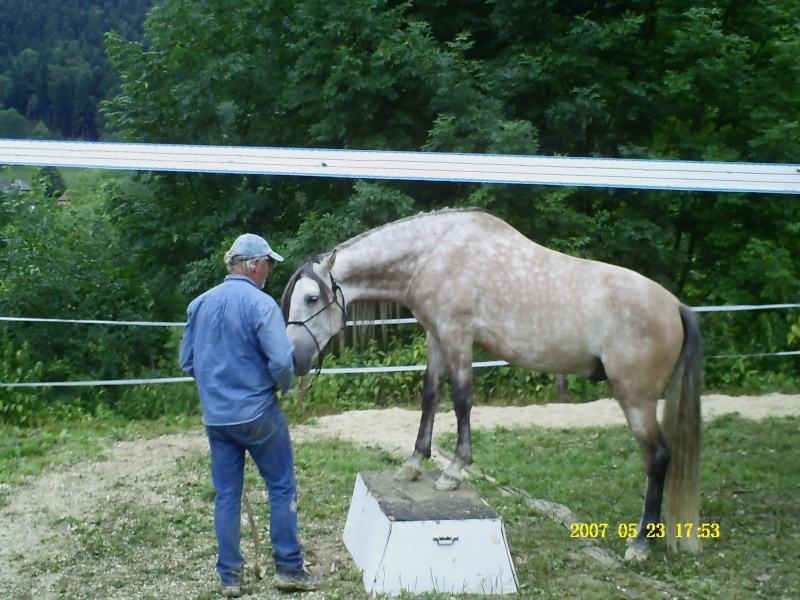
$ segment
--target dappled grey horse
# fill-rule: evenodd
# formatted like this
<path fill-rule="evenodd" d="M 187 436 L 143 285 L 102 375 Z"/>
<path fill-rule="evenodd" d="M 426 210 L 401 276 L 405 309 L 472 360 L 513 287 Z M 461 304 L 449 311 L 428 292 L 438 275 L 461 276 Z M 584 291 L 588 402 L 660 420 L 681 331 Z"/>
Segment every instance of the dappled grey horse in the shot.
<path fill-rule="evenodd" d="M 647 479 L 644 506 L 637 533 L 625 555 L 629 560 L 649 556 L 649 537 L 665 537 L 669 547 L 699 551 L 698 537 L 685 535 L 685 524 L 699 524 L 699 472 L 701 360 L 701 337 L 694 313 L 661 286 L 631 270 L 569 256 L 539 246 L 499 219 L 480 209 L 446 210 L 399 220 L 359 235 L 328 253 L 306 260 L 288 283 L 281 302 L 290 338 L 294 344 L 297 374 L 306 374 L 329 340 L 345 326 L 347 304 L 368 301 L 400 303 L 408 308 L 427 332 L 428 351 L 420 427 L 413 453 L 396 475 L 397 480 L 414 480 L 422 473 L 422 460 L 430 456 L 434 414 L 449 370 L 457 428 L 456 455 L 436 483 L 437 489 L 455 489 L 463 479 L 462 469 L 472 462 L 470 412 L 473 400 L 472 360 L 474 344 L 509 363 L 542 372 L 582 374 L 595 381 L 607 380 L 641 450 Z M 657 420 L 657 402 L 665 387 L 667 400 L 661 426 Z M 661 504 L 666 490 L 665 522 L 661 523 Z"/>

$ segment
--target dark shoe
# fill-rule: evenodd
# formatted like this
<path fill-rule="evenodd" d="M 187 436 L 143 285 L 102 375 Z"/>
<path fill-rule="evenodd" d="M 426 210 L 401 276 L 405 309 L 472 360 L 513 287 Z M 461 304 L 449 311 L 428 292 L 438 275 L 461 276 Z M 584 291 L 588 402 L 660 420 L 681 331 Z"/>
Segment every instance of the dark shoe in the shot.
<path fill-rule="evenodd" d="M 297 591 L 311 591 L 319 589 L 325 581 L 321 578 L 310 574 L 303 570 L 295 570 L 277 569 L 275 577 L 275 585 L 278 590 L 286 592 Z"/>

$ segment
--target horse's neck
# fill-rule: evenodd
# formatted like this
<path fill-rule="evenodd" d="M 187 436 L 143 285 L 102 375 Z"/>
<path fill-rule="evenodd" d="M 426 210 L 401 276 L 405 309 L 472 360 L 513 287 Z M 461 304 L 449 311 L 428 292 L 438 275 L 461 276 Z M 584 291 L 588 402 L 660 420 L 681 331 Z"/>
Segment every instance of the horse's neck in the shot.
<path fill-rule="evenodd" d="M 375 233 L 337 251 L 336 265 L 333 270 L 333 275 L 346 294 L 348 301 L 360 301 L 403 302 L 411 280 L 421 261 L 433 251 L 427 237 L 414 232 L 410 227 L 404 230 L 393 231 L 391 235 Z"/>

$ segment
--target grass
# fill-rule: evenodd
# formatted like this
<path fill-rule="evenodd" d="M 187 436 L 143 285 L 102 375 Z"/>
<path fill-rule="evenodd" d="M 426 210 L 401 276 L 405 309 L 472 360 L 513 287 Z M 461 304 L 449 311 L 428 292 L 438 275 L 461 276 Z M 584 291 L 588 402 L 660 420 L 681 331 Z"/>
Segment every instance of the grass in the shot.
<path fill-rule="evenodd" d="M 704 431 L 702 520 L 720 525 L 720 537 L 707 540 L 701 555 L 668 553 L 662 543 L 654 543 L 652 558 L 645 563 L 604 566 L 580 551 L 584 544 L 570 537 L 570 530 L 535 511 L 524 494 L 505 493 L 500 487 L 479 479 L 472 482 L 482 496 L 502 516 L 523 597 L 549 599 L 687 598 L 699 599 L 800 598 L 800 464 L 795 451 L 800 429 L 799 418 L 772 419 L 756 422 L 728 415 L 708 423 Z M 114 489 L 98 517 L 53 524 L 72 531 L 79 544 L 76 552 L 35 565 L 39 571 L 58 574 L 63 598 L 84 598 L 74 590 L 83 589 L 92 598 L 161 598 L 153 586 L 167 578 L 176 585 L 172 598 L 215 599 L 213 568 L 215 553 L 212 529 L 213 497 L 205 455 L 189 455 L 181 459 L 167 481 L 147 482 L 149 502 Z M 617 533 L 618 525 L 639 520 L 643 479 L 641 462 L 629 431 L 620 427 L 582 430 L 506 429 L 473 432 L 475 462 L 485 473 L 533 496 L 566 505 L 585 523 L 608 523 L 606 537 L 595 540 L 597 547 L 621 559 L 626 543 Z M 323 557 L 346 556 L 341 539 L 356 473 L 365 470 L 393 470 L 399 461 L 381 451 L 357 448 L 341 441 L 329 440 L 296 445 L 296 464 L 301 497 L 301 535 L 307 548 Z M 114 440 L 154 436 L 178 430 L 198 432 L 198 424 L 158 423 L 154 424 L 77 426 L 60 431 L 0 432 L 0 472 L 11 489 L 46 464 L 69 464 L 100 457 Z M 367 599 L 359 574 L 349 560 L 342 560 L 337 577 L 319 599 Z M 251 493 L 251 501 L 261 523 L 267 519 L 268 505 L 263 493 Z M 9 432 L 21 449 L 44 442 L 45 450 L 10 452 Z M 250 491 L 263 487 L 254 469 L 248 467 L 247 486 Z M 268 597 L 269 584 L 257 584 L 245 590 L 255 597 Z M 252 558 L 252 541 L 244 528 L 243 552 Z M 428 600 L 451 600 L 449 594 L 426 594 Z M 438 440 L 446 448 L 452 448 L 453 439 Z M 501 598 L 473 595 L 468 598 Z"/>
<path fill-rule="evenodd" d="M 84 461 L 101 459 L 114 442 L 183 431 L 188 427 L 199 427 L 200 418 L 174 418 L 169 420 L 145 422 L 107 421 L 94 420 L 70 423 L 52 423 L 38 428 L 18 427 L 0 424 L 0 485 L 18 485 L 55 467 L 73 465 Z M 0 508 L 3 504 L 3 496 L 0 488 Z"/>
<path fill-rule="evenodd" d="M 39 167 L 29 166 L 16 166 L 10 165 L 4 167 L 0 173 L 0 179 L 12 181 L 19 179 L 30 186 Z M 79 185 L 81 178 L 87 173 L 98 173 L 103 170 L 97 169 L 71 168 L 67 167 L 59 167 L 58 170 L 64 179 L 68 189 L 74 189 L 76 185 Z"/>
<path fill-rule="evenodd" d="M 654 543 L 652 559 L 641 565 L 626 565 L 608 570 L 574 555 L 568 530 L 532 512 L 523 497 L 505 497 L 490 484 L 476 483 L 483 495 L 505 519 L 513 555 L 522 560 L 516 573 L 530 597 L 555 598 L 795 598 L 800 597 L 800 463 L 796 456 L 796 442 L 800 427 L 800 419 L 792 418 L 753 422 L 727 415 L 706 424 L 702 470 L 702 521 L 719 524 L 720 537 L 706 541 L 701 556 L 667 553 L 663 543 Z M 596 540 L 599 546 L 617 556 L 623 556 L 626 541 L 617 535 L 618 526 L 639 519 L 643 481 L 642 464 L 627 428 L 556 432 L 541 430 L 474 432 L 475 453 L 483 471 L 541 498 L 567 505 L 585 523 L 608 523 L 607 537 Z"/>

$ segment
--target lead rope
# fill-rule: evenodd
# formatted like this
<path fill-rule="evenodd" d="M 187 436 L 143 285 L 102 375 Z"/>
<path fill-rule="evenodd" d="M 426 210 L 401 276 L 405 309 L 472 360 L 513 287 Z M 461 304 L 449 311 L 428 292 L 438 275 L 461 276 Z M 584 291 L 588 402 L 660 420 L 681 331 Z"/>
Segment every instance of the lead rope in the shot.
<path fill-rule="evenodd" d="M 254 544 L 254 550 L 255 556 L 253 569 L 255 577 L 260 580 L 264 578 L 266 574 L 266 566 L 261 567 L 259 563 L 260 541 L 251 504 L 250 503 L 243 485 L 242 496 L 242 502 L 246 512 L 250 526 Z"/>

